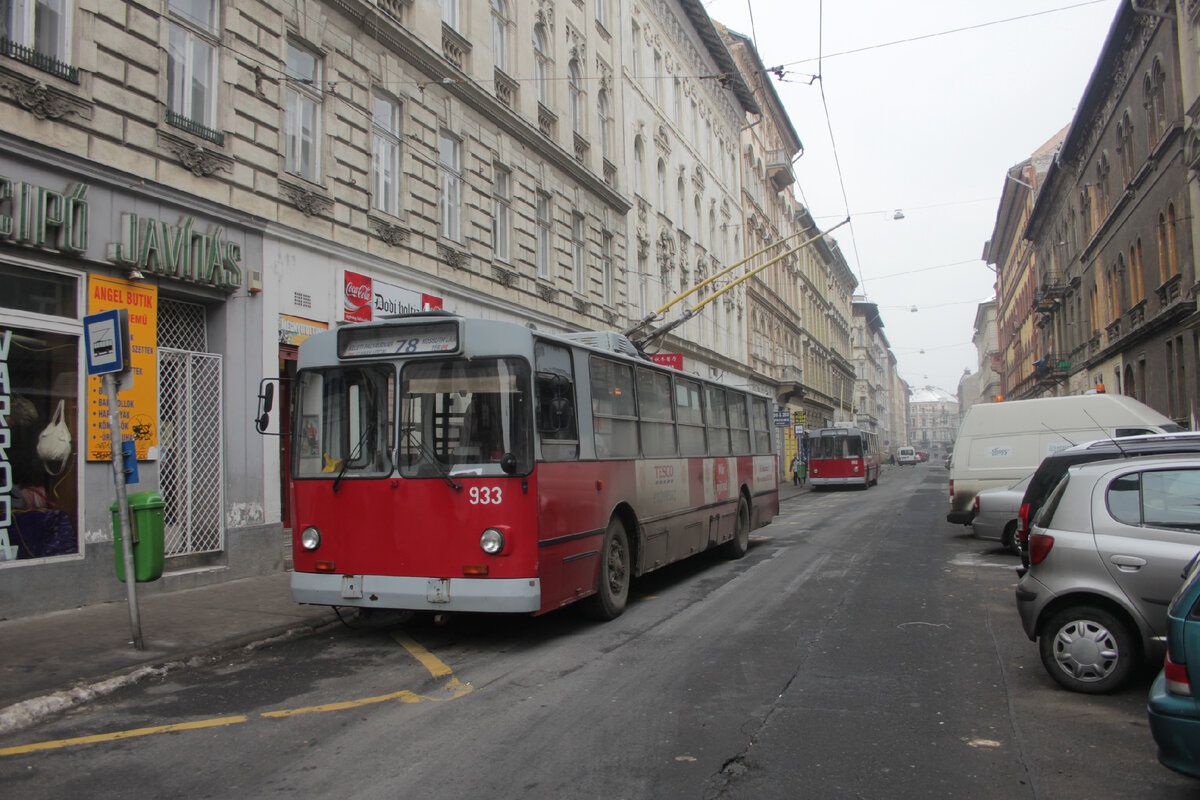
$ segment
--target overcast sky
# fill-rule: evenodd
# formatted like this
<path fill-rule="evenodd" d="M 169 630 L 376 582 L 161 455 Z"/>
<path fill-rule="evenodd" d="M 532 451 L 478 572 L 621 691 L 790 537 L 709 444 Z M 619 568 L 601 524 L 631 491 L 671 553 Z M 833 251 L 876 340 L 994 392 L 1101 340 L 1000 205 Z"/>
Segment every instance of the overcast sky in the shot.
<path fill-rule="evenodd" d="M 782 64 L 784 76 L 773 80 L 806 151 L 796 163 L 797 193 L 823 227 L 832 227 L 849 214 L 853 222 L 833 234 L 860 282 L 858 293 L 880 306 L 886 335 L 897 357 L 900 374 L 915 389 L 929 384 L 954 394 L 964 370 L 977 371 L 977 356 L 972 341 L 977 303 L 994 296 L 995 275 L 981 259 L 984 243 L 990 238 L 1007 169 L 1025 159 L 1071 121 L 1121 0 L 913 0 L 905 3 L 883 0 L 704 0 L 709 16 L 756 41 L 762 61 L 769 69 Z"/>

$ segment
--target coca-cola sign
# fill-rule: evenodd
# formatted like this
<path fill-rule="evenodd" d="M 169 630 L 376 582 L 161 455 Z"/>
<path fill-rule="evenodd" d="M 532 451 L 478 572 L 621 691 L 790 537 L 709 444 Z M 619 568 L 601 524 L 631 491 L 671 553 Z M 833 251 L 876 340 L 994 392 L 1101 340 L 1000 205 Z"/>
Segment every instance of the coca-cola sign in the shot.
<path fill-rule="evenodd" d="M 344 279 L 344 320 L 355 322 L 369 321 L 389 315 L 411 313 L 432 309 L 442 309 L 443 301 L 439 297 L 411 290 L 347 270 Z"/>

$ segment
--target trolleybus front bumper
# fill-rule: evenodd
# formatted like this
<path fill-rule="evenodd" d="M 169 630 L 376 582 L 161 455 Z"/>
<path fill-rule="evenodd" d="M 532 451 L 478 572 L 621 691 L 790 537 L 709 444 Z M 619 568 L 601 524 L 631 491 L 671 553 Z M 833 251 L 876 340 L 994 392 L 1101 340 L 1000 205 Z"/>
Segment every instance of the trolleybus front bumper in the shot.
<path fill-rule="evenodd" d="M 540 578 L 503 579 L 404 577 L 391 576 L 324 574 L 293 572 L 291 579 L 292 597 L 298 603 L 336 606 L 435 611 L 530 613 L 540 610 Z"/>

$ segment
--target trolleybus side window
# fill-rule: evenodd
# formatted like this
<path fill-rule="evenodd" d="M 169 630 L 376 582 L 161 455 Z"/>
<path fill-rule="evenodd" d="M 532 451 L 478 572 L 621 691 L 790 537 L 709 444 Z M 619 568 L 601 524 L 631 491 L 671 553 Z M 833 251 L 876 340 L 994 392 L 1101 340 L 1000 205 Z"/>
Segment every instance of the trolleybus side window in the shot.
<path fill-rule="evenodd" d="M 364 474 L 377 475 L 391 473 L 390 451 L 391 433 L 390 398 L 394 397 L 394 373 L 385 366 L 365 366 L 348 369 L 309 370 L 299 375 L 298 406 L 299 441 L 294 450 L 298 476 L 305 477 L 340 475 L 349 478 Z"/>
<path fill-rule="evenodd" d="M 675 377 L 675 396 L 676 414 L 679 427 L 680 454 L 686 456 L 703 456 L 706 451 L 706 443 L 700 385 L 697 381 Z"/>
<path fill-rule="evenodd" d="M 726 455 L 730 454 L 729 437 L 729 426 L 726 409 L 725 391 L 714 386 L 705 386 L 706 406 L 705 410 L 708 433 L 709 455 Z"/>
<path fill-rule="evenodd" d="M 751 398 L 752 410 L 752 420 L 754 443 L 754 452 L 758 454 L 769 454 L 771 450 L 771 423 L 766 399 L 761 398 Z"/>
<path fill-rule="evenodd" d="M 636 409 L 633 388 L 633 371 L 630 366 L 594 356 L 590 358 L 590 383 L 594 421 L 596 455 L 600 458 L 636 458 L 638 451 Z"/>
<path fill-rule="evenodd" d="M 541 442 L 541 458 L 550 461 L 578 459 L 579 449 L 574 377 L 570 348 L 539 341 L 535 345 L 535 383 L 536 403 L 535 418 Z"/>
<path fill-rule="evenodd" d="M 670 375 L 664 373 L 640 367 L 637 372 L 638 405 L 643 455 L 649 457 L 660 457 L 677 455 L 676 436 L 671 399 Z"/>
<path fill-rule="evenodd" d="M 401 372 L 401 393 L 400 473 L 406 477 L 442 477 L 448 468 L 452 474 L 503 474 L 499 465 L 503 455 L 513 454 L 517 473 L 527 472 L 533 467 L 530 441 L 532 406 L 528 397 L 529 371 L 526 361 L 514 358 L 436 359 L 406 363 Z"/>
<path fill-rule="evenodd" d="M 749 423 L 747 407 L 747 396 L 731 391 L 728 396 L 729 404 L 730 425 L 732 442 L 732 453 L 738 455 L 751 453 Z"/>

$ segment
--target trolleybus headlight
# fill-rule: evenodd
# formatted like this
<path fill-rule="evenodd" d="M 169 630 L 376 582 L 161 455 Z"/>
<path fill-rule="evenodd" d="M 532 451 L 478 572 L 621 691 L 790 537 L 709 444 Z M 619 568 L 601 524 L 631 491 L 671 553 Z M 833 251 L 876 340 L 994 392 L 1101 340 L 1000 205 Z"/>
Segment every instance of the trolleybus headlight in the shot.
<path fill-rule="evenodd" d="M 300 542 L 303 549 L 309 551 L 314 551 L 320 546 L 321 540 L 321 535 L 318 529 L 310 526 L 304 529 L 301 534 Z"/>
<path fill-rule="evenodd" d="M 488 528 L 482 534 L 480 538 L 480 545 L 482 550 L 489 555 L 496 555 L 502 552 L 505 545 L 505 541 L 503 533 L 499 530 L 495 528 Z"/>

